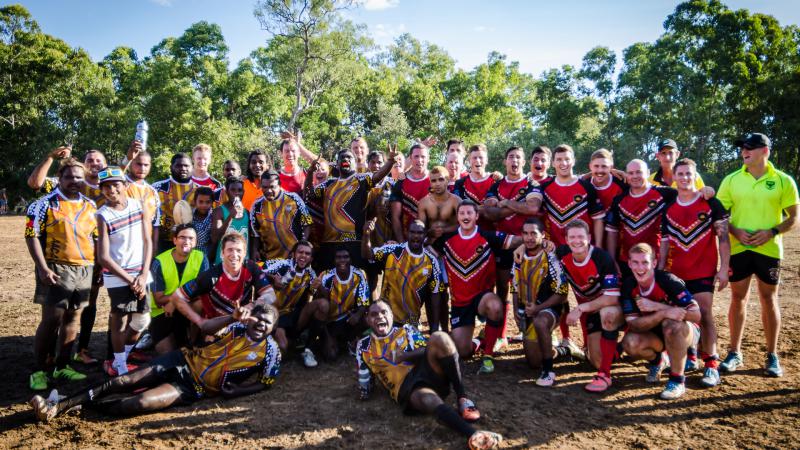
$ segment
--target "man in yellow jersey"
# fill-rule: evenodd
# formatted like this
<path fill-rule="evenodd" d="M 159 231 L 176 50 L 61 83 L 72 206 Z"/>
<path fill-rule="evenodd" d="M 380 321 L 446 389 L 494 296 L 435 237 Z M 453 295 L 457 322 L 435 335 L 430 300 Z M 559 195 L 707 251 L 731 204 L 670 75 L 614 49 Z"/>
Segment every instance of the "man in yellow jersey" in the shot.
<path fill-rule="evenodd" d="M 276 171 L 268 170 L 261 175 L 261 186 L 264 195 L 255 202 L 250 210 L 250 224 L 253 234 L 251 241 L 251 258 L 258 261 L 288 258 L 293 247 L 298 240 L 308 240 L 312 220 L 305 203 L 298 194 L 284 189 L 281 185 L 281 180 L 279 175 Z"/>
<path fill-rule="evenodd" d="M 796 226 L 799 200 L 796 182 L 788 175 L 774 167 L 769 161 L 771 142 L 765 134 L 752 133 L 734 142 L 740 148 L 744 166 L 722 180 L 717 198 L 730 213 L 731 254 L 730 263 L 731 304 L 728 314 L 731 338 L 728 355 L 719 367 L 721 372 L 733 372 L 743 365 L 741 343 L 746 317 L 746 304 L 748 300 L 752 275 L 756 274 L 767 353 L 765 371 L 768 376 L 779 377 L 783 375 L 777 353 L 777 344 L 781 321 L 778 299 L 781 260 L 783 256 L 782 235 Z"/>
<path fill-rule="evenodd" d="M 469 448 L 495 448 L 503 438 L 498 434 L 486 431 L 478 431 L 469 423 L 479 420 L 480 414 L 474 403 L 466 395 L 461 374 L 458 352 L 452 338 L 446 333 L 439 331 L 432 333 L 428 342 L 413 325 L 394 326 L 391 307 L 382 299 L 370 306 L 367 316 L 367 323 L 371 329 L 371 334 L 361 339 L 357 344 L 356 353 L 358 372 L 358 384 L 361 400 L 367 400 L 373 388 L 373 378 L 377 378 L 397 403 L 402 406 L 405 414 L 421 413 L 435 416 L 441 423 L 468 438 Z M 457 396 L 458 412 L 442 400 L 448 396 L 451 385 Z"/>
<path fill-rule="evenodd" d="M 170 173 L 169 178 L 154 183 L 153 187 L 159 194 L 161 223 L 160 222 L 158 252 L 162 252 L 172 247 L 173 228 L 175 224 L 173 216 L 174 205 L 181 199 L 193 204 L 193 195 L 197 186 L 192 180 L 192 162 L 189 156 L 183 153 L 177 153 L 171 158 Z"/>

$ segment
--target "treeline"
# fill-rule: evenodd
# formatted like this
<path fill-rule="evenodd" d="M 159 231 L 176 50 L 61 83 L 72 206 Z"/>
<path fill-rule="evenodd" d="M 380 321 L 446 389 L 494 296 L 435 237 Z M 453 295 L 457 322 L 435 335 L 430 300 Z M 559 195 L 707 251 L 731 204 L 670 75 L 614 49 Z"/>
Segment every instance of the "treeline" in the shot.
<path fill-rule="evenodd" d="M 266 42 L 237 64 L 229 64 L 228 49 L 219 26 L 205 21 L 192 25 L 181 36 L 164 38 L 146 56 L 121 46 L 97 63 L 86 52 L 43 32 L 24 6 L 0 7 L 0 180 L 12 191 L 21 190 L 29 169 L 57 144 L 72 143 L 78 154 L 95 147 L 119 157 L 132 139 L 136 122 L 143 117 L 150 123 L 150 149 L 157 158 L 153 179 L 166 174 L 168 157 L 204 141 L 214 147 L 216 174 L 225 158 L 241 158 L 255 147 L 275 152 L 278 130 L 301 129 L 306 145 L 328 155 L 357 135 L 365 135 L 373 148 L 383 149 L 391 141 L 407 147 L 412 137 L 459 137 L 470 143 L 485 142 L 490 148 L 491 166 L 499 168 L 503 150 L 510 145 L 573 144 L 583 165 L 590 152 L 602 146 L 614 150 L 619 162 L 637 156 L 651 159 L 658 138 L 675 138 L 684 154 L 697 160 L 707 181 L 714 183 L 739 163 L 732 141 L 744 131 L 762 131 L 774 141 L 773 161 L 796 177 L 800 171 L 800 30 L 794 26 L 782 27 L 773 16 L 730 9 L 718 1 L 696 0 L 680 3 L 664 23 L 664 33 L 654 42 L 633 43 L 619 55 L 604 46 L 587 52 L 580 67 L 562 66 L 537 75 L 521 72 L 518 64 L 493 51 L 484 63 L 470 70 L 458 69 L 445 49 L 404 34 L 388 47 L 376 47 L 364 26 L 345 21 L 340 11 L 350 4 L 332 0 L 260 0 L 254 9 Z"/>

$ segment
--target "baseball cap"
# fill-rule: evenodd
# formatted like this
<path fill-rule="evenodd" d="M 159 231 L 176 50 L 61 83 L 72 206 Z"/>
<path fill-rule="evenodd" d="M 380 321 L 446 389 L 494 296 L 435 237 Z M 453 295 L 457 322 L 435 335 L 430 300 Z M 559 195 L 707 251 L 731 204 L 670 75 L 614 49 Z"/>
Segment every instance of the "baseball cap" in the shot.
<path fill-rule="evenodd" d="M 125 181 L 124 173 L 120 167 L 116 166 L 109 166 L 102 169 L 98 172 L 98 179 L 100 185 L 105 182 L 120 181 Z"/>
<path fill-rule="evenodd" d="M 672 148 L 677 149 L 678 147 L 675 141 L 671 139 L 662 139 L 658 144 L 657 148 L 659 150 L 665 147 L 669 147 Z"/>
<path fill-rule="evenodd" d="M 751 133 L 746 135 L 742 138 L 734 141 L 735 146 L 741 148 L 752 149 L 764 147 L 771 147 L 771 143 L 769 138 L 765 134 L 759 133 Z"/>

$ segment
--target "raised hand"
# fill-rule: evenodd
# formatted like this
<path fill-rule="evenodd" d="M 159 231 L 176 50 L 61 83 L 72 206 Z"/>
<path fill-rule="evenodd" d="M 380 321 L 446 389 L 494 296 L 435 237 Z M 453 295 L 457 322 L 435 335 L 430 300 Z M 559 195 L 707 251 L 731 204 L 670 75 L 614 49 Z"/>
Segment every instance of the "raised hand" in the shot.
<path fill-rule="evenodd" d="M 63 159 L 68 158 L 71 154 L 72 148 L 71 144 L 67 146 L 61 146 L 51 151 L 49 156 L 54 159 Z"/>
<path fill-rule="evenodd" d="M 126 157 L 129 162 L 134 160 L 141 152 L 143 150 L 141 142 L 134 140 L 130 145 L 127 150 Z"/>
<path fill-rule="evenodd" d="M 422 144 L 430 148 L 436 145 L 438 141 L 432 134 L 421 141 Z"/>

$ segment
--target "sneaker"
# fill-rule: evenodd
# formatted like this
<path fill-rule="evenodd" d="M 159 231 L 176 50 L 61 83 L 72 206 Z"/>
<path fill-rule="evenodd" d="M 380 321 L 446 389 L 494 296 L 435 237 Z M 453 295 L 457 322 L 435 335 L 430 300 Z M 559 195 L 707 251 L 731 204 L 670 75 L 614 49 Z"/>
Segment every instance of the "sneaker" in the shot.
<path fill-rule="evenodd" d="M 662 353 L 662 356 L 658 364 L 648 364 L 648 373 L 646 377 L 646 383 L 659 383 L 661 374 L 666 364 Z"/>
<path fill-rule="evenodd" d="M 493 352 L 495 353 L 499 353 L 507 349 L 508 347 L 508 340 L 505 338 L 498 338 L 495 343 L 493 348 Z"/>
<path fill-rule="evenodd" d="M 468 439 L 468 446 L 470 450 L 485 450 L 497 448 L 502 441 L 502 437 L 500 434 L 488 431 L 478 430 Z"/>
<path fill-rule="evenodd" d="M 73 354 L 72 359 L 73 361 L 78 362 L 85 365 L 90 365 L 95 364 L 99 361 L 92 357 L 89 353 L 87 349 L 83 349 Z"/>
<path fill-rule="evenodd" d="M 586 360 L 585 352 L 576 344 L 569 339 L 562 339 L 558 346 L 564 348 L 568 350 L 570 355 L 573 359 L 582 360 Z"/>
<path fill-rule="evenodd" d="M 549 387 L 553 385 L 555 380 L 555 372 L 548 372 L 542 371 L 539 377 L 536 381 L 536 385 L 543 387 Z"/>
<path fill-rule="evenodd" d="M 304 366 L 308 368 L 312 368 L 317 367 L 318 363 L 313 352 L 310 348 L 306 348 L 301 355 L 303 362 Z"/>
<path fill-rule="evenodd" d="M 682 396 L 685 392 L 685 384 L 673 381 L 668 381 L 664 389 L 660 394 L 660 398 L 666 400 L 673 400 L 678 398 Z"/>
<path fill-rule="evenodd" d="M 482 359 L 482 363 L 479 369 L 478 374 L 490 374 L 494 372 L 495 368 L 493 358 L 489 356 L 484 356 Z"/>
<path fill-rule="evenodd" d="M 723 362 L 719 364 L 719 371 L 725 373 L 731 373 L 735 371 L 743 366 L 743 357 L 741 353 L 732 351 L 730 351 Z"/>
<path fill-rule="evenodd" d="M 31 390 L 38 391 L 42 391 L 48 389 L 48 381 L 46 373 L 43 371 L 37 371 L 30 375 L 29 384 Z"/>
<path fill-rule="evenodd" d="M 459 404 L 459 412 L 462 418 L 466 421 L 471 423 L 476 421 L 480 419 L 480 413 L 473 401 L 467 398 L 459 398 L 458 402 Z"/>
<path fill-rule="evenodd" d="M 150 333 L 146 331 L 137 342 L 134 347 L 135 349 L 143 351 L 148 350 L 154 347 L 154 343 L 152 337 Z"/>
<path fill-rule="evenodd" d="M 119 375 L 117 369 L 113 367 L 113 360 L 105 360 L 103 363 L 103 371 L 110 377 L 115 377 Z M 138 369 L 139 366 L 129 363 L 127 365 L 128 372 Z"/>
<path fill-rule="evenodd" d="M 610 377 L 600 372 L 594 376 L 592 381 L 585 386 L 585 390 L 590 391 L 588 392 L 598 393 L 606 391 L 612 384 Z"/>
<path fill-rule="evenodd" d="M 701 380 L 701 384 L 706 387 L 713 387 L 719 384 L 720 378 L 719 372 L 716 368 L 706 367 L 703 376 Z"/>
<path fill-rule="evenodd" d="M 685 365 L 684 372 L 685 373 L 693 372 L 699 370 L 699 363 L 698 359 L 693 359 L 687 358 Z"/>
<path fill-rule="evenodd" d="M 63 368 L 54 370 L 53 375 L 52 375 L 54 379 L 61 379 L 71 381 L 79 381 L 84 380 L 88 377 L 86 375 L 77 371 L 73 369 L 68 365 Z"/>
<path fill-rule="evenodd" d="M 42 422 L 47 422 L 55 417 L 57 412 L 57 403 L 53 403 L 36 394 L 35 396 L 28 401 L 32 408 L 37 419 Z"/>
<path fill-rule="evenodd" d="M 780 365 L 778 355 L 775 353 L 768 353 L 765 368 L 766 375 L 772 377 L 783 377 L 783 371 Z"/>

